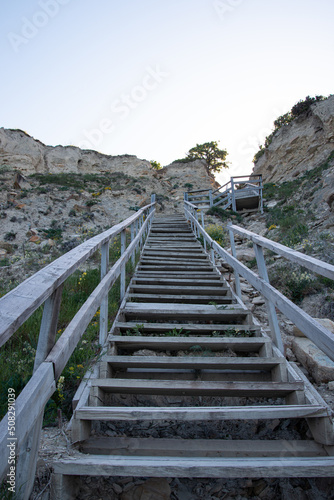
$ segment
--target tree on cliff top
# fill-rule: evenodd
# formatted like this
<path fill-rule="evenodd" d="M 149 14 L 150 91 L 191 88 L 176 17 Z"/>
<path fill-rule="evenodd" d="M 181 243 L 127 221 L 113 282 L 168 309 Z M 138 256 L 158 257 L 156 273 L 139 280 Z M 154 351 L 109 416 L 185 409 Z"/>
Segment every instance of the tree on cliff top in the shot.
<path fill-rule="evenodd" d="M 219 149 L 217 140 L 210 142 L 205 143 L 201 144 L 198 144 L 194 147 L 190 149 L 186 157 L 186 161 L 193 161 L 197 159 L 202 159 L 206 160 L 208 173 L 219 172 L 224 168 L 229 168 L 228 163 L 225 161 L 228 154 L 226 150 Z"/>

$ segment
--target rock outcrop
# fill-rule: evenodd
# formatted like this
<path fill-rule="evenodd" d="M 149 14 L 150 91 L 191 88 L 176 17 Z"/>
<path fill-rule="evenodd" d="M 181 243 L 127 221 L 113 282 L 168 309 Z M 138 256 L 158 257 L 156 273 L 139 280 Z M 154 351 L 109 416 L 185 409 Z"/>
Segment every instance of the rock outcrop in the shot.
<path fill-rule="evenodd" d="M 150 163 L 146 160 L 139 159 L 135 156 L 126 155 L 116 156 L 105 155 L 92 150 L 83 150 L 74 146 L 47 146 L 20 130 L 15 130 L 0 128 L 0 164 L 9 166 L 13 169 L 21 171 L 25 175 L 29 175 L 37 173 L 89 173 L 122 172 L 127 175 L 137 176 L 144 175 L 148 170 L 152 170 Z"/>
<path fill-rule="evenodd" d="M 253 174 L 262 174 L 264 182 L 279 182 L 294 179 L 326 161 L 332 151 L 334 151 L 334 95 L 327 99 L 316 103 L 312 105 L 308 113 L 300 116 L 288 124 L 281 127 L 275 134 L 271 143 L 264 153 L 255 163 Z"/>

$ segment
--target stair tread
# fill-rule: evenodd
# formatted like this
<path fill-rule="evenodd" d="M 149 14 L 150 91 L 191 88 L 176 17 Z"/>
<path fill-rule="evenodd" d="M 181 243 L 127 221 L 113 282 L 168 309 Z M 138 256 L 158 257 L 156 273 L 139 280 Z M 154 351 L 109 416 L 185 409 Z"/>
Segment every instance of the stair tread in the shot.
<path fill-rule="evenodd" d="M 132 393 L 169 395 L 208 395 L 229 396 L 233 395 L 244 396 L 283 396 L 295 391 L 304 390 L 304 383 L 299 381 L 291 382 L 256 382 L 252 381 L 246 382 L 224 381 L 206 381 L 170 380 L 125 379 L 116 379 L 93 379 L 91 382 L 91 387 L 98 387 L 104 391 L 108 392 L 134 394 Z"/>
<path fill-rule="evenodd" d="M 129 421 L 164 420 L 187 421 L 202 421 L 215 419 L 219 421 L 230 420 L 274 419 L 283 418 L 316 418 L 328 416 L 327 408 L 321 405 L 316 405 L 306 404 L 304 405 L 288 405 L 234 406 L 215 407 L 211 406 L 201 407 L 196 406 L 182 407 L 172 406 L 163 407 L 144 406 L 146 407 L 114 406 L 83 406 L 75 410 L 75 417 L 84 420 L 95 420 L 116 421 L 120 420 Z"/>
<path fill-rule="evenodd" d="M 207 356 L 203 357 L 194 356 L 178 357 L 156 356 L 120 356 L 122 355 L 112 356 L 107 355 L 103 357 L 103 361 L 111 364 L 116 367 L 149 367 L 164 368 L 185 367 L 191 369 L 215 369 L 213 368 L 222 369 L 227 368 L 236 370 L 245 369 L 253 369 L 268 370 L 273 368 L 278 365 L 283 363 L 283 358 L 273 357 L 269 358 L 253 357 L 240 358 L 232 357 L 211 357 Z"/>
<path fill-rule="evenodd" d="M 221 324 L 203 324 L 181 323 L 176 324 L 174 323 L 151 323 L 147 322 L 142 324 L 144 330 L 151 331 L 159 330 L 164 331 L 173 330 L 174 328 L 193 331 L 205 331 L 210 332 L 224 330 L 231 330 L 231 326 L 235 330 L 244 331 L 259 332 L 261 328 L 257 325 Z M 129 329 L 134 328 L 138 325 L 138 322 L 125 322 L 117 321 L 115 324 L 116 327 Z M 270 342 L 269 338 L 261 337 L 256 337 L 256 340 L 262 342 Z M 254 340 L 254 338 L 250 337 L 249 338 L 235 339 L 242 342 L 250 339 Z M 199 340 L 197 341 L 203 340 L 202 338 L 192 337 L 194 341 Z M 209 341 L 214 341 L 214 339 L 209 339 Z"/>
<path fill-rule="evenodd" d="M 225 439 L 182 439 L 160 438 L 139 438 L 117 437 L 103 437 L 91 437 L 82 443 L 80 449 L 86 453 L 94 454 L 143 456 L 158 453 L 163 456 L 184 456 L 195 455 L 204 457 L 217 456 L 243 457 L 255 456 L 259 457 L 264 456 L 328 456 L 323 446 L 310 440 L 265 440 L 257 441 L 254 447 L 254 440 L 237 440 L 229 441 Z"/>
<path fill-rule="evenodd" d="M 102 455 L 82 455 L 73 457 L 56 459 L 53 464 L 54 473 L 68 475 L 128 476 L 187 477 L 215 477 L 219 478 L 262 477 L 331 477 L 333 473 L 334 457 L 273 457 L 269 460 L 265 457 L 235 458 L 227 457 L 185 457 L 137 456 L 125 457 L 121 455 L 110 456 Z"/>

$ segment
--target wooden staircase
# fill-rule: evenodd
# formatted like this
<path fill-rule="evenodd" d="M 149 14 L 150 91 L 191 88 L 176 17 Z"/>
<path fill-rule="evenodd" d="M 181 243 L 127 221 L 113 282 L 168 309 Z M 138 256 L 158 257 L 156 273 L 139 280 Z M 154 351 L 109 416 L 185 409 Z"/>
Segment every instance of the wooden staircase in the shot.
<path fill-rule="evenodd" d="M 53 464 L 53 499 L 75 498 L 75 476 L 86 475 L 107 476 L 210 477 L 229 478 L 252 477 L 321 477 L 334 475 L 334 446 L 333 426 L 327 405 L 296 366 L 286 360 L 210 260 L 183 217 L 177 215 L 155 218 L 140 261 L 108 338 L 108 348 L 90 378 L 88 384 L 76 401 L 72 424 L 72 440 L 80 451 Z M 258 431 L 266 427 L 268 432 Z"/>

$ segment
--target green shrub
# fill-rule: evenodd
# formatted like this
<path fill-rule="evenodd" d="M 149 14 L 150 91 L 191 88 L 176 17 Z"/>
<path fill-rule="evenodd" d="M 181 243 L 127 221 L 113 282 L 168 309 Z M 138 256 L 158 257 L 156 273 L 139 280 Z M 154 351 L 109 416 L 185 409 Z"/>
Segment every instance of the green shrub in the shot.
<path fill-rule="evenodd" d="M 239 223 L 243 221 L 242 217 L 239 213 L 232 210 L 225 210 L 219 207 L 211 207 L 206 213 L 207 215 L 211 215 L 219 217 L 223 221 L 228 219 L 235 218 L 236 218 Z"/>
<path fill-rule="evenodd" d="M 209 224 L 205 229 L 209 236 L 221 246 L 226 246 L 226 244 L 227 240 L 225 231 L 223 227 L 216 224 Z"/>

